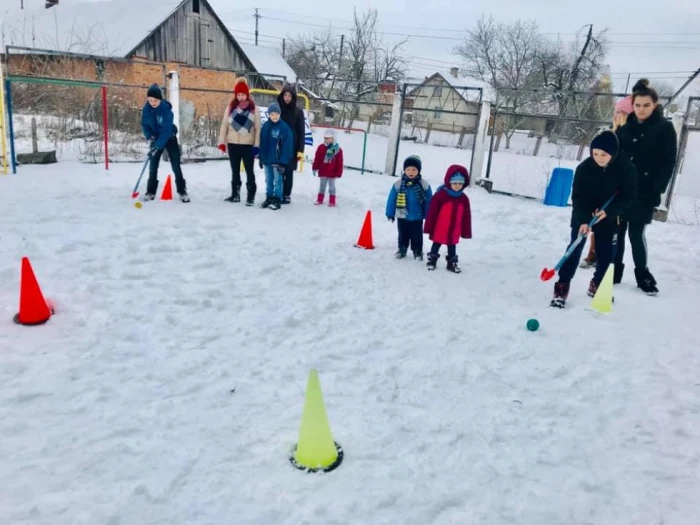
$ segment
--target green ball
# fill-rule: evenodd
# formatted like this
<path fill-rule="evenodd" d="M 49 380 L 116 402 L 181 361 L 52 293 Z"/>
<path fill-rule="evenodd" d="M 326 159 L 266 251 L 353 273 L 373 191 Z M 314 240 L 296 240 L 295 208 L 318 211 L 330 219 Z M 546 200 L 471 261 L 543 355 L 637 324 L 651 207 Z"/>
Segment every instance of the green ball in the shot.
<path fill-rule="evenodd" d="M 526 324 L 527 329 L 530 331 L 534 331 L 538 330 L 540 325 L 538 320 L 534 319 L 529 319 Z"/>

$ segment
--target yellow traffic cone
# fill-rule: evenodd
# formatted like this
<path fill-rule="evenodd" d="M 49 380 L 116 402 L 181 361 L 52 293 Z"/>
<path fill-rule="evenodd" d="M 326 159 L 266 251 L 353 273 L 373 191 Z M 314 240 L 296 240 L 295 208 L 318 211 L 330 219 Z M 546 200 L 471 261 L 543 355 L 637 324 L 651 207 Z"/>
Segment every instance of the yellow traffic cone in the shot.
<path fill-rule="evenodd" d="M 611 263 L 591 303 L 591 308 L 600 313 L 612 313 L 614 264 Z"/>
<path fill-rule="evenodd" d="M 316 472 L 320 470 L 328 472 L 338 467 L 343 459 L 343 450 L 333 439 L 324 404 L 317 370 L 312 369 L 309 374 L 298 443 L 293 449 L 288 460 L 297 468 L 309 472 Z"/>

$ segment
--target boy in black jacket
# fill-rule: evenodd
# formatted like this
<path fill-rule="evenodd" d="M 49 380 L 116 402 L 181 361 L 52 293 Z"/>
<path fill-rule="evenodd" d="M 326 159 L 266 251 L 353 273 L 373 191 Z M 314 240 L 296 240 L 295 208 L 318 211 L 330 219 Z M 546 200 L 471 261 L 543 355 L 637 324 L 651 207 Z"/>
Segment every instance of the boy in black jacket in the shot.
<path fill-rule="evenodd" d="M 594 216 L 599 217 L 593 228 L 596 240 L 597 265 L 594 276 L 589 285 L 588 296 L 594 296 L 615 255 L 619 219 L 619 215 L 625 211 L 636 198 L 636 177 L 634 166 L 625 158 L 619 155 L 620 149 L 616 135 L 610 131 L 604 131 L 595 137 L 590 146 L 591 156 L 585 160 L 577 167 L 574 178 L 572 196 L 573 208 L 571 222 L 571 243 L 575 242 L 580 234 L 587 235 L 589 231 L 588 225 Z M 575 274 L 585 243 L 581 242 L 559 270 L 559 281 L 555 284 L 554 293 L 550 306 L 564 308 L 572 279 Z M 605 210 L 599 210 L 614 194 L 615 196 Z"/>

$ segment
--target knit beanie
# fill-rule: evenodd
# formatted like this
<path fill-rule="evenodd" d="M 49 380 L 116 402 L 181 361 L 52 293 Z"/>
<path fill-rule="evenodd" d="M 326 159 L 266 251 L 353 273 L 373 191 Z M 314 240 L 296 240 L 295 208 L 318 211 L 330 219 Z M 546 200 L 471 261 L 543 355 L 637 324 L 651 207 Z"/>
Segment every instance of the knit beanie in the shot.
<path fill-rule="evenodd" d="M 161 88 L 159 87 L 157 83 L 153 83 L 149 88 L 147 92 L 147 97 L 150 97 L 155 98 L 161 100 L 163 99 L 163 96 Z"/>
<path fill-rule="evenodd" d="M 274 102 L 268 106 L 268 114 L 274 113 L 281 114 L 281 109 L 279 104 L 275 102 Z"/>
<path fill-rule="evenodd" d="M 250 97 L 249 89 L 245 78 L 240 76 L 236 81 L 234 88 L 234 94 L 236 95 L 240 94 L 244 94 L 248 97 Z"/>
<path fill-rule="evenodd" d="M 615 110 L 619 111 L 628 115 L 633 112 L 633 105 L 632 96 L 630 95 L 618 101 L 615 105 Z"/>
<path fill-rule="evenodd" d="M 422 163 L 421 158 L 417 155 L 411 155 L 404 160 L 403 166 L 404 172 L 407 167 L 415 167 L 419 173 L 422 171 Z"/>
<path fill-rule="evenodd" d="M 615 134 L 611 131 L 605 130 L 595 137 L 591 143 L 590 149 L 592 154 L 593 149 L 598 149 L 610 154 L 613 158 L 616 157 L 619 151 L 619 142 Z"/>
<path fill-rule="evenodd" d="M 331 129 L 332 128 L 327 128 L 324 132 L 324 138 L 333 138 L 335 141 L 336 135 L 335 130 Z"/>
<path fill-rule="evenodd" d="M 450 183 L 460 183 L 465 184 L 466 180 L 465 176 L 463 174 L 459 173 L 454 173 L 450 178 Z"/>

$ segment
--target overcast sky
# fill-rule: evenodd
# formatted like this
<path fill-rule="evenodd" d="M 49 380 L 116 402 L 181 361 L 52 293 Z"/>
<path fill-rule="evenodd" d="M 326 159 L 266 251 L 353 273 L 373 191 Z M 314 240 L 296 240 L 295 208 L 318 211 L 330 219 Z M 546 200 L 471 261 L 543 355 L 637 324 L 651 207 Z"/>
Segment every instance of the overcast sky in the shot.
<path fill-rule="evenodd" d="M 453 0 L 386 0 L 376 1 L 362 0 L 325 2 L 317 0 L 254 0 L 250 1 L 208 0 L 241 42 L 252 43 L 255 24 L 254 7 L 260 8 L 260 45 L 280 47 L 282 37 L 293 37 L 305 32 L 322 31 L 330 24 L 339 36 L 343 31 L 348 35 L 354 8 L 362 11 L 379 5 L 379 26 L 387 43 L 410 35 L 403 54 L 411 61 L 411 73 L 417 76 L 429 75 L 437 70 L 449 70 L 450 65 L 461 65 L 451 50 L 481 15 L 492 15 L 500 21 L 535 20 L 544 34 L 570 41 L 583 31 L 583 26 L 593 23 L 595 30 L 608 29 L 610 42 L 608 58 L 615 90 L 624 92 L 628 73 L 632 73 L 631 85 L 640 76 L 666 80 L 679 87 L 700 65 L 700 0 L 639 0 L 635 2 L 602 0 L 589 0 L 585 2 L 531 0 L 524 2 L 509 0 L 475 0 L 460 2 Z M 1 11 L 16 8 L 24 1 L 25 7 L 43 6 L 43 0 L 0 0 Z M 155 3 L 172 2 L 174 8 L 179 0 L 144 0 L 143 10 Z M 696 81 L 690 91 L 700 95 L 700 81 Z M 82 0 L 60 0 L 60 4 L 77 3 Z"/>

